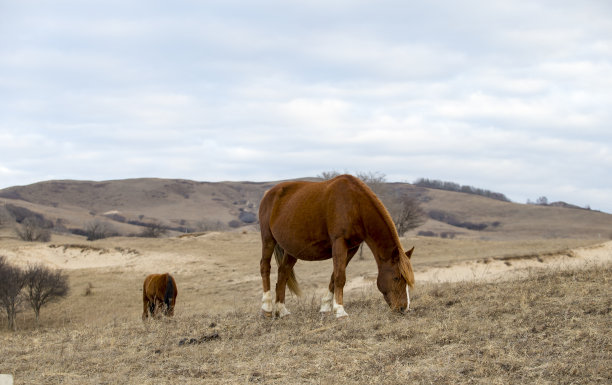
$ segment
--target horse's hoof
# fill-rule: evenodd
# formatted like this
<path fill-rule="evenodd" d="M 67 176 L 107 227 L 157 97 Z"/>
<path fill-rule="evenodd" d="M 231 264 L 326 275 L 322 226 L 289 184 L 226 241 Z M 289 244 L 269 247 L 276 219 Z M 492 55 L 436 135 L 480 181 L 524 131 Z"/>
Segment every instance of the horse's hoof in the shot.
<path fill-rule="evenodd" d="M 265 318 L 272 319 L 273 317 L 273 312 L 269 312 L 262 310 L 261 311 L 261 316 Z"/>

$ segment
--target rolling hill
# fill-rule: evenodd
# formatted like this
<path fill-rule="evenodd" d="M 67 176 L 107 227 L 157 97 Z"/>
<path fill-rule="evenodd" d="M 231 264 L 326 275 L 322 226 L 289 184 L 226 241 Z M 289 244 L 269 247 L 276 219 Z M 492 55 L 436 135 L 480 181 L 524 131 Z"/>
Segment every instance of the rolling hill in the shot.
<path fill-rule="evenodd" d="M 109 223 L 120 235 L 137 234 L 148 224 L 157 223 L 169 228 L 173 234 L 213 230 L 223 230 L 256 226 L 258 205 L 265 191 L 278 182 L 201 182 L 186 180 L 143 178 L 95 182 L 91 181 L 57 180 L 7 188 L 0 190 L 0 209 L 16 212 L 36 214 L 52 225 L 55 231 L 78 231 L 94 221 Z M 449 237 L 474 237 L 484 239 L 550 238 L 598 238 L 609 239 L 612 235 L 612 215 L 605 213 L 562 205 L 539 206 L 502 201 L 467 193 L 419 187 L 406 183 L 385 183 L 383 202 L 388 203 L 390 197 L 407 196 L 417 199 L 429 219 L 421 226 L 407 234 Z"/>

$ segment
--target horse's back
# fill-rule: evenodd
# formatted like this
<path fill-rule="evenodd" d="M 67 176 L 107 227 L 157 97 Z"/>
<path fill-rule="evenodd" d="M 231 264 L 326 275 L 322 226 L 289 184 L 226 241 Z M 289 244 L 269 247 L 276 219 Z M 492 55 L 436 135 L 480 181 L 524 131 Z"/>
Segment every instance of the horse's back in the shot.
<path fill-rule="evenodd" d="M 172 277 L 167 273 L 162 274 L 151 274 L 146 277 L 143 286 L 143 292 L 150 296 L 154 296 L 160 292 L 165 293 L 167 286 L 168 281 L 170 280 L 174 281 Z"/>
<path fill-rule="evenodd" d="M 286 250 L 299 259 L 325 259 L 331 257 L 330 251 L 331 247 L 330 238 L 340 234 L 350 237 L 354 231 L 358 231 L 359 216 L 358 209 L 360 196 L 365 195 L 361 180 L 349 175 L 342 175 L 333 179 L 321 182 L 311 182 L 301 181 L 280 183 L 269 190 L 264 196 L 260 205 L 260 223 L 262 230 L 262 237 L 271 237 Z"/>
<path fill-rule="evenodd" d="M 260 219 L 269 220 L 277 216 L 288 215 L 299 218 L 316 215 L 320 217 L 337 202 L 353 201 L 355 196 L 354 192 L 363 188 L 363 183 L 355 177 L 350 175 L 341 175 L 335 178 L 320 182 L 298 181 L 282 182 L 268 190 L 262 199 L 260 206 Z"/>

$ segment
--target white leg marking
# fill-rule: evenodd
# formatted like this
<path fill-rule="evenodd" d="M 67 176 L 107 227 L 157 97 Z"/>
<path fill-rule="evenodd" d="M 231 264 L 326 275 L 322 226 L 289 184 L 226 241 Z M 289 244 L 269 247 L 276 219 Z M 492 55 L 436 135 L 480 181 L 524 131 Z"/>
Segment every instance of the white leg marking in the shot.
<path fill-rule="evenodd" d="M 276 309 L 275 314 L 280 318 L 282 318 L 290 314 L 291 314 L 285 306 L 285 304 L 280 302 L 278 302 L 274 305 L 276 305 Z"/>
<path fill-rule="evenodd" d="M 338 318 L 347 317 L 348 315 L 345 311 L 343 305 L 340 305 L 336 303 L 335 299 L 334 297 L 333 304 L 333 311 L 337 319 Z"/>
<path fill-rule="evenodd" d="M 406 289 L 407 299 L 407 304 L 406 311 L 410 310 L 410 299 L 409 288 L 407 285 Z"/>
<path fill-rule="evenodd" d="M 262 309 L 264 312 L 271 313 L 273 310 L 273 305 L 271 291 L 268 291 L 263 293 L 262 302 Z"/>
<path fill-rule="evenodd" d="M 321 305 L 320 312 L 323 313 L 327 313 L 332 311 L 333 292 L 328 292 L 328 294 L 323 297 L 321 301 Z"/>

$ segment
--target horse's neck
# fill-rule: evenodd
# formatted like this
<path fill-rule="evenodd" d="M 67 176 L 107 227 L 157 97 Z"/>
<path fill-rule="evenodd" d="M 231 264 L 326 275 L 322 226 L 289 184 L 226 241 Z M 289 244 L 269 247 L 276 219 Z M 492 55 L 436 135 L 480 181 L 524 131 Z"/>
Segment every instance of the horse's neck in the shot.
<path fill-rule="evenodd" d="M 398 244 L 399 240 L 393 223 L 388 223 L 386 216 L 376 210 L 375 210 L 369 218 L 364 218 L 364 224 L 366 224 L 366 235 L 365 242 L 372 251 L 377 261 L 378 262 L 382 262 L 391 257 L 391 254 L 394 249 L 400 247 Z"/>

